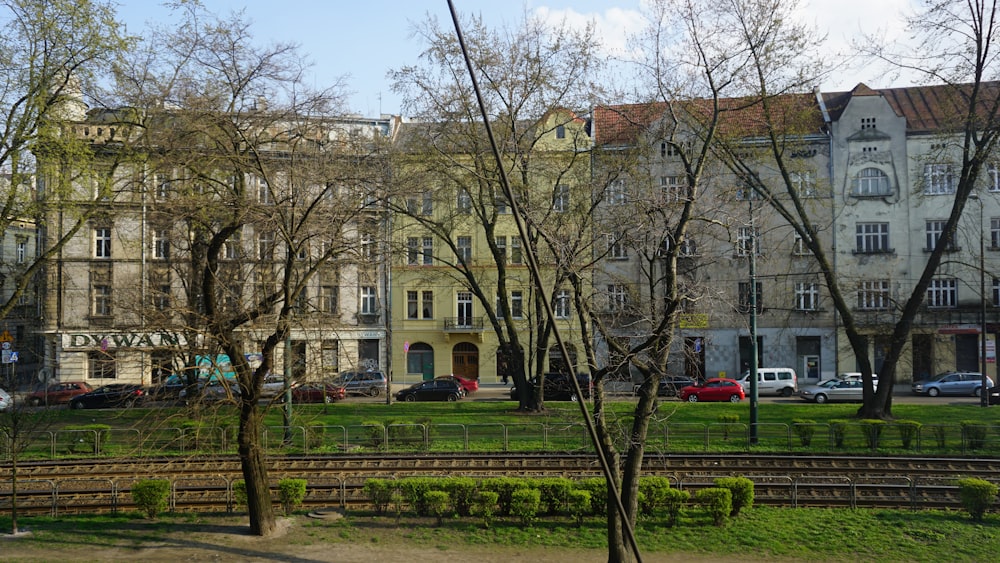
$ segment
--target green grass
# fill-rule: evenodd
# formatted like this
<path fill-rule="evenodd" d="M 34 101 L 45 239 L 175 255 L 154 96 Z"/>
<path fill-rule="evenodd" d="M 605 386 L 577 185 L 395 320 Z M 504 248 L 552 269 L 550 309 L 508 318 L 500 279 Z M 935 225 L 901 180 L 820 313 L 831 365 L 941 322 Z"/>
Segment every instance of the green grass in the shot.
<path fill-rule="evenodd" d="M 690 506 L 677 527 L 667 529 L 658 518 L 641 518 L 635 529 L 643 554 L 670 554 L 705 558 L 818 560 L 827 561 L 994 561 L 1000 541 L 1000 516 L 994 511 L 980 524 L 973 523 L 966 513 L 943 511 L 908 511 L 753 507 L 723 527 L 714 527 L 699 508 Z M 499 519 L 487 530 L 474 519 L 446 519 L 439 528 L 430 519 L 383 517 L 362 513 L 334 521 L 310 520 L 299 514 L 280 542 L 262 540 L 253 544 L 254 553 L 293 554 L 310 546 L 319 546 L 333 554 L 345 545 L 366 544 L 376 549 L 382 545 L 404 553 L 409 548 L 431 548 L 461 559 L 468 549 L 511 550 L 524 556 L 525 550 L 552 548 L 582 550 L 595 554 L 607 552 L 604 522 L 592 517 L 579 528 L 566 517 L 540 518 L 527 527 L 512 519 Z M 77 556 L 105 548 L 125 552 L 158 546 L 158 554 L 166 553 L 161 546 L 216 551 L 234 543 L 232 536 L 245 533 L 245 516 L 170 514 L 151 522 L 135 514 L 22 518 L 20 527 L 31 529 L 33 534 L 4 544 L 5 560 L 35 560 Z M 9 519 L 0 517 L 0 528 L 9 528 Z"/>

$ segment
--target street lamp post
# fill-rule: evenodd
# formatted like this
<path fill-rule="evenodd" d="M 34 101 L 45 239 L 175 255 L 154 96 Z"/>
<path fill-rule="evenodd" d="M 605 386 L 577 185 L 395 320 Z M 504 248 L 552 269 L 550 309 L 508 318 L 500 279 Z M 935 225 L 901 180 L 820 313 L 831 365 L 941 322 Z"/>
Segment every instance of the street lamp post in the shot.
<path fill-rule="evenodd" d="M 981 387 L 980 395 L 981 407 L 989 407 L 989 398 L 987 368 L 987 337 L 986 312 L 985 256 L 985 239 L 986 231 L 984 225 L 984 203 L 983 198 L 977 198 L 979 203 L 980 247 L 979 265 L 980 281 L 980 353 Z"/>

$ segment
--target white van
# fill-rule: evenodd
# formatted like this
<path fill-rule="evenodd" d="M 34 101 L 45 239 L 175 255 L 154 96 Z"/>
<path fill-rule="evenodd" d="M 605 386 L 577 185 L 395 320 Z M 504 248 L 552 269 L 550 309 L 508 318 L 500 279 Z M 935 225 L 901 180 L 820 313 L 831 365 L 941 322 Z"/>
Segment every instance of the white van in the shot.
<path fill-rule="evenodd" d="M 793 395 L 797 390 L 797 376 L 794 370 L 790 368 L 757 368 L 758 382 L 758 396 L 770 394 L 788 397 Z M 749 370 L 748 370 L 737 380 L 743 388 L 745 393 L 750 394 L 750 379 Z"/>

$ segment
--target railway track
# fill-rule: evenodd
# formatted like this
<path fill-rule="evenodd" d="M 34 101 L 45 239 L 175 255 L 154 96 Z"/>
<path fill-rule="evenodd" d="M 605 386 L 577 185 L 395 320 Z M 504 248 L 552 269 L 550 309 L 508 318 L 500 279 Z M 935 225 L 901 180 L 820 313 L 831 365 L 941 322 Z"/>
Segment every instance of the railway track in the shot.
<path fill-rule="evenodd" d="M 714 454 L 648 455 L 645 465 L 646 474 L 668 477 L 676 487 L 693 491 L 711 485 L 716 477 L 743 475 L 755 481 L 756 503 L 783 506 L 861 507 L 926 509 L 933 508 L 960 508 L 955 478 L 970 476 L 996 481 L 1000 460 L 976 458 L 927 458 Z M 232 482 L 242 477 L 238 458 L 231 456 L 219 457 L 155 458 L 42 461 L 18 464 L 18 504 L 20 513 L 55 514 L 133 510 L 130 487 L 137 480 L 154 478 L 172 481 L 171 509 L 178 511 L 221 511 L 233 509 Z M 271 456 L 269 471 L 274 486 L 281 478 L 302 478 L 308 481 L 305 508 L 338 506 L 349 509 L 366 509 L 369 503 L 361 488 L 368 478 L 396 479 L 413 476 L 464 476 L 478 478 L 501 476 L 586 478 L 602 475 L 595 456 L 584 454 L 442 454 Z M 0 466 L 5 479 L 0 485 L 0 511 L 9 508 L 11 494 L 10 465 Z"/>

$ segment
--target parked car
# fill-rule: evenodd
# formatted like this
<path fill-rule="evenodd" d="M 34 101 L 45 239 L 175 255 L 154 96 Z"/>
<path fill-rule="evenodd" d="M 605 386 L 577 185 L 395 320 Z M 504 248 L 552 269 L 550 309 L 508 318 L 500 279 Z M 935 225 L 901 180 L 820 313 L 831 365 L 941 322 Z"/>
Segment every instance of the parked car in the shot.
<path fill-rule="evenodd" d="M 73 397 L 69 403 L 69 407 L 73 409 L 96 408 L 131 408 L 145 398 L 145 389 L 139 384 L 110 384 L 98 388 L 90 392 Z"/>
<path fill-rule="evenodd" d="M 334 385 L 344 387 L 348 395 L 364 395 L 375 397 L 385 393 L 387 389 L 387 379 L 384 373 L 379 371 L 366 371 L 362 372 L 354 371 L 344 371 L 337 376 L 330 382 Z"/>
<path fill-rule="evenodd" d="M 549 401 L 580 401 L 578 397 L 568 374 L 556 372 L 544 373 L 544 388 L 543 399 Z M 590 399 L 592 392 L 592 383 L 589 374 L 583 373 L 577 373 L 576 378 L 584 399 Z M 519 400 L 520 394 L 515 384 L 510 391 L 510 400 Z M 528 380 L 533 389 L 538 386 L 538 378 L 534 377 Z"/>
<path fill-rule="evenodd" d="M 846 372 L 838 375 L 837 378 L 845 380 L 862 380 L 862 376 L 861 372 Z M 872 374 L 873 381 L 877 384 L 878 378 L 877 372 Z"/>
<path fill-rule="evenodd" d="M 788 397 L 792 396 L 797 390 L 797 376 L 794 370 L 790 368 L 757 368 L 758 385 L 757 387 L 758 395 L 766 395 L 770 394 Z M 751 389 L 751 381 L 749 371 L 748 370 L 737 380 L 742 387 L 745 394 L 750 393 Z"/>
<path fill-rule="evenodd" d="M 32 406 L 62 404 L 68 403 L 73 397 L 93 391 L 93 387 L 87 383 L 82 381 L 68 381 L 54 383 L 42 390 L 36 391 L 28 395 L 26 398 L 27 403 Z"/>
<path fill-rule="evenodd" d="M 800 398 L 804 400 L 820 403 L 824 403 L 834 401 L 863 401 L 863 382 L 859 379 L 841 379 L 837 378 L 826 380 L 816 385 L 807 386 L 802 388 L 799 393 Z"/>
<path fill-rule="evenodd" d="M 10 395 L 4 389 L 0 388 L 0 411 L 6 410 L 12 404 Z"/>
<path fill-rule="evenodd" d="M 451 402 L 456 401 L 464 396 L 464 392 L 461 386 L 457 381 L 449 379 L 436 378 L 429 380 L 420 382 L 399 391 L 395 395 L 397 400 L 409 402 L 418 401 L 447 401 Z"/>
<path fill-rule="evenodd" d="M 435 379 L 453 380 L 457 382 L 462 388 L 465 395 L 479 390 L 479 381 L 475 379 L 466 378 L 452 374 L 450 375 L 440 376 Z"/>
<path fill-rule="evenodd" d="M 267 374 L 261 387 L 260 398 L 272 398 L 284 393 L 285 387 L 285 378 L 281 375 Z"/>
<path fill-rule="evenodd" d="M 736 380 L 725 378 L 709 378 L 703 383 L 682 388 L 679 395 L 680 399 L 688 402 L 719 401 L 739 402 L 745 399 L 745 394 L 742 386 Z"/>
<path fill-rule="evenodd" d="M 945 372 L 926 380 L 914 381 L 911 385 L 911 391 L 915 394 L 922 394 L 934 397 L 941 395 L 969 395 L 980 396 L 982 389 L 982 374 L 975 372 Z M 994 385 L 993 380 L 987 377 L 987 389 L 991 389 Z"/>
<path fill-rule="evenodd" d="M 178 398 L 186 402 L 203 402 L 207 403 L 218 402 L 235 402 L 241 395 L 239 384 L 234 379 L 228 379 L 225 384 L 218 379 L 214 377 L 208 380 L 200 380 L 193 389 L 193 393 L 191 393 L 192 388 L 185 388 L 180 391 Z"/>
<path fill-rule="evenodd" d="M 346 397 L 346 391 L 343 387 L 334 385 L 330 383 L 320 383 L 311 382 L 294 384 L 291 388 L 292 403 L 330 403 L 342 400 Z"/>
<path fill-rule="evenodd" d="M 697 384 L 693 378 L 686 376 L 681 376 L 663 375 L 660 380 L 657 391 L 658 397 L 675 397 L 682 388 Z M 633 386 L 633 393 L 638 394 L 640 386 L 639 384 Z"/>
<path fill-rule="evenodd" d="M 1000 405 L 1000 391 L 996 388 L 994 388 L 989 391 L 988 400 L 988 405 Z"/>

